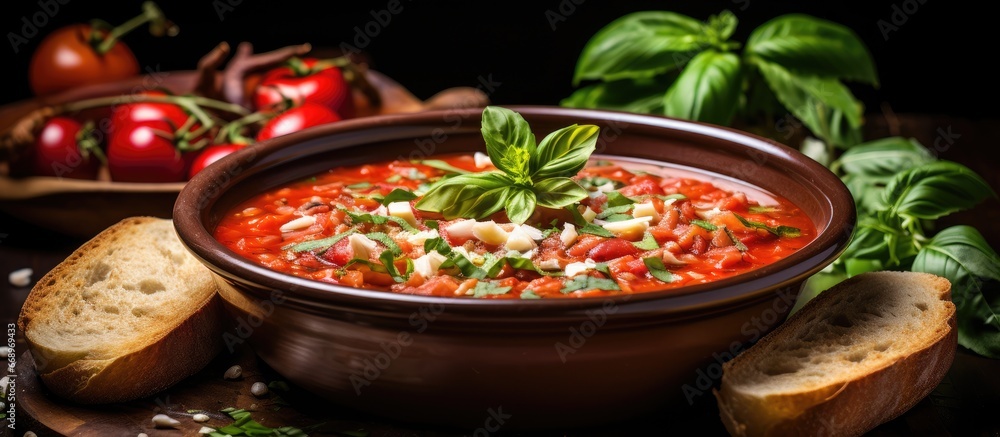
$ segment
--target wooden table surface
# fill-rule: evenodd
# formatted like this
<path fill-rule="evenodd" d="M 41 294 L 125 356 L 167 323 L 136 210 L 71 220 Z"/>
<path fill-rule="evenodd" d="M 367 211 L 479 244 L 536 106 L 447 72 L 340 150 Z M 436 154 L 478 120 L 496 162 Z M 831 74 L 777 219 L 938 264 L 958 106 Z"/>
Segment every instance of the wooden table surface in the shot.
<path fill-rule="evenodd" d="M 996 416 L 1000 400 L 1000 361 L 983 358 L 959 348 L 955 361 L 944 380 L 932 394 L 902 416 L 873 430 L 871 436 L 951 435 L 1000 436 L 1000 421 Z M 988 180 L 1000 192 L 1000 163 L 994 149 L 1000 142 L 1000 121 L 959 119 L 943 116 L 906 116 L 890 124 L 876 118 L 867 128 L 872 137 L 896 134 L 914 137 L 929 146 L 947 129 L 962 136 L 940 153 L 938 157 L 966 164 Z M 36 281 L 84 242 L 79 239 L 63 236 L 0 213 L 0 272 L 5 276 L 0 289 L 0 319 L 4 326 L 14 322 L 31 287 L 14 287 L 5 280 L 6 273 L 25 267 L 33 269 Z M 480 435 L 471 430 L 437 429 L 418 425 L 394 423 L 352 411 L 348 406 L 330 405 L 293 386 L 291 394 L 285 397 L 290 405 L 276 411 L 265 401 L 257 405 L 260 412 L 254 415 L 273 425 L 307 426 L 326 421 L 325 432 L 312 435 L 340 435 L 336 431 L 366 430 L 371 436 L 439 436 Z M 500 435 L 544 435 L 575 436 L 672 434 L 725 435 L 713 398 L 704 395 L 690 407 L 680 407 L 658 412 L 624 423 L 612 424 L 596 429 L 564 429 L 539 432 L 528 432 L 500 430 Z M 947 218 L 944 224 L 970 224 L 980 229 L 994 248 L 1000 248 L 1000 202 L 991 200 L 973 210 Z M 189 390 L 197 390 L 198 384 L 214 384 L 219 370 L 234 362 L 242 362 L 262 375 L 273 375 L 249 350 L 233 356 L 222 355 L 202 373 L 180 385 Z M 98 415 L 141 415 L 152 417 L 161 406 L 154 398 L 119 407 L 95 410 Z M 21 436 L 28 429 L 45 436 L 42 427 L 23 415 L 17 417 L 18 430 L 12 431 L 4 425 L 2 435 Z M 231 387 L 233 404 L 217 407 L 236 406 L 250 384 Z M 127 422 L 118 435 L 136 435 L 144 424 Z M 146 431 L 151 436 L 188 435 L 180 431 Z M 17 337 L 18 357 L 26 351 L 19 332 Z M 37 380 L 17 384 L 41 390 Z M 21 371 L 17 378 L 36 378 L 28 371 Z M 214 418 L 212 424 L 219 424 L 222 419 Z M 285 424 L 275 420 L 291 420 Z M 45 417 L 34 418 L 46 422 Z"/>

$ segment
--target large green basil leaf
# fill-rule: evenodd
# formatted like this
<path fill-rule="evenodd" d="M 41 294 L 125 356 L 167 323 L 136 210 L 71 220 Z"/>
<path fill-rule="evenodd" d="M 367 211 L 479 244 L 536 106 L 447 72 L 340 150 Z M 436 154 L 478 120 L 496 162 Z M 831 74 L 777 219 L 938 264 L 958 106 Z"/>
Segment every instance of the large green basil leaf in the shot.
<path fill-rule="evenodd" d="M 556 209 L 571 205 L 586 198 L 589 193 L 576 182 L 569 178 L 550 178 L 536 183 L 533 188 L 538 205 L 548 208 Z"/>
<path fill-rule="evenodd" d="M 863 109 L 861 103 L 856 100 L 848 89 L 836 79 L 809 75 L 796 74 L 778 64 L 767 62 L 756 62 L 757 67 L 781 104 L 800 120 L 818 137 L 838 147 L 850 147 L 860 142 Z"/>
<path fill-rule="evenodd" d="M 497 168 L 516 178 L 522 177 L 527 179 L 530 157 L 535 154 L 536 142 L 529 125 L 520 114 L 505 108 L 489 106 L 484 109 L 482 116 L 482 133 L 486 144 L 487 152 L 493 163 Z"/>
<path fill-rule="evenodd" d="M 555 131 L 546 136 L 537 147 L 536 152 L 531 158 L 530 165 L 531 178 L 536 181 L 548 178 L 559 177 L 572 177 L 584 168 L 590 156 L 596 148 L 599 130 L 596 125 L 575 125 L 575 124 Z"/>
<path fill-rule="evenodd" d="M 876 85 L 878 81 L 873 60 L 865 45 L 853 31 L 846 27 L 836 23 L 801 14 L 789 14 L 772 19 L 754 30 L 748 39 L 745 51 L 747 56 L 780 65 L 787 69 L 800 74 L 860 81 Z"/>
<path fill-rule="evenodd" d="M 515 183 L 507 176 L 498 172 L 460 175 L 443 180 L 433 185 L 429 191 L 415 205 L 418 210 L 440 213 L 448 219 L 460 217 L 473 218 L 481 218 L 486 217 L 502 209 L 509 193 L 508 188 Z"/>
<path fill-rule="evenodd" d="M 738 106 L 742 80 L 741 75 L 741 60 L 734 54 L 710 50 L 697 54 L 681 73 L 664 95 L 664 115 L 717 124 L 728 124 Z"/>
<path fill-rule="evenodd" d="M 954 226 L 941 231 L 927 244 L 923 247 L 913 262 L 912 270 L 935 274 L 949 279 L 952 284 L 952 299 L 956 305 L 959 344 L 987 357 L 1000 358 L 1000 258 L 976 229 L 968 226 Z"/>
<path fill-rule="evenodd" d="M 648 11 L 629 14 L 614 21 L 597 32 L 586 44 L 577 63 L 573 81 L 574 85 L 585 79 L 611 80 L 649 77 L 682 67 L 694 53 L 708 47 L 703 40 L 703 24 L 697 20 L 680 14 L 662 11 Z"/>
<path fill-rule="evenodd" d="M 652 114 L 663 114 L 663 94 L 675 78 L 676 74 L 659 75 L 655 78 L 627 79 L 598 83 L 581 88 L 559 103 L 563 106 L 579 108 L 617 110 L 629 112 Z"/>
<path fill-rule="evenodd" d="M 926 148 L 914 139 L 899 137 L 889 137 L 857 145 L 844 152 L 838 160 L 830 168 L 835 171 L 840 169 L 849 174 L 856 174 L 875 177 L 891 177 L 903 171 L 936 160 Z"/>
<path fill-rule="evenodd" d="M 889 181 L 883 194 L 883 201 L 889 211 L 900 216 L 929 220 L 933 220 L 961 210 L 970 208 L 995 194 L 986 181 L 977 174 L 963 165 L 948 161 L 937 161 L 913 168 L 896 176 Z"/>
<path fill-rule="evenodd" d="M 506 201 L 506 213 L 511 222 L 518 224 L 524 223 L 533 214 L 536 204 L 536 195 L 532 190 L 522 187 L 510 187 L 510 194 Z"/>

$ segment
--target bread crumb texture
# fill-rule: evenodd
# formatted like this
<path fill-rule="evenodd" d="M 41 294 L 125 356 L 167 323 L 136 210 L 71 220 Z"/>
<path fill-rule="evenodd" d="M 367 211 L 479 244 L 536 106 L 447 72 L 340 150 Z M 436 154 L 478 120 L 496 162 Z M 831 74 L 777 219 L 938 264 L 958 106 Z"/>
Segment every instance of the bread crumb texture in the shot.
<path fill-rule="evenodd" d="M 55 351 L 66 361 L 111 359 L 139 349 L 164 336 L 211 297 L 215 290 L 210 272 L 181 245 L 170 220 L 143 217 L 128 219 L 99 235 L 76 251 L 63 263 L 40 280 L 22 312 L 22 327 L 35 345 Z"/>
<path fill-rule="evenodd" d="M 887 367 L 913 353 L 931 345 L 948 333 L 949 325 L 937 322 L 947 319 L 952 309 L 949 294 L 950 285 L 947 280 L 932 275 L 892 272 L 865 275 L 863 286 L 855 286 L 859 277 L 841 283 L 840 288 L 855 287 L 848 293 L 823 292 L 811 308 L 798 315 L 797 322 L 790 321 L 783 325 L 780 334 L 782 341 L 760 342 L 753 354 L 755 359 L 736 366 L 727 366 L 730 373 L 726 379 L 739 382 L 739 390 L 747 395 L 765 397 L 774 394 L 788 395 L 797 392 L 809 392 L 827 386 L 836 381 L 850 381 L 875 370 Z M 933 329 L 928 329 L 927 322 L 934 323 Z M 928 294 L 927 287 L 935 291 Z"/>

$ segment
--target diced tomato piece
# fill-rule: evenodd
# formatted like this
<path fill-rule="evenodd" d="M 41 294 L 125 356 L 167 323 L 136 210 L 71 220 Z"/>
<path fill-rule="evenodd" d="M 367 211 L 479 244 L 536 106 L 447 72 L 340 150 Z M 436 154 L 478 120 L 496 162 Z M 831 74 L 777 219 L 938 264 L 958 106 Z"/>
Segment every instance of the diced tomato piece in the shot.
<path fill-rule="evenodd" d="M 344 266 L 353 258 L 353 252 L 346 237 L 321 254 L 321 258 L 339 266 Z"/>
<path fill-rule="evenodd" d="M 543 276 L 528 283 L 525 288 L 533 291 L 537 296 L 553 295 L 559 293 L 563 286 L 563 284 L 559 279 L 549 276 Z"/>
<path fill-rule="evenodd" d="M 650 195 L 663 195 L 664 193 L 662 188 L 653 180 L 648 178 L 644 178 L 635 183 L 625 186 L 618 191 L 623 195 L 633 197 L 633 196 Z"/>
<path fill-rule="evenodd" d="M 601 262 L 629 255 L 634 255 L 640 251 L 629 241 L 619 238 L 610 238 L 601 242 L 588 252 L 588 257 L 596 261 Z"/>
<path fill-rule="evenodd" d="M 361 287 L 364 283 L 364 276 L 362 272 L 355 270 L 348 270 L 339 279 L 339 284 L 352 287 Z"/>
<path fill-rule="evenodd" d="M 576 243 L 569 247 L 566 251 L 569 256 L 576 258 L 582 257 L 592 249 L 603 241 L 605 237 L 600 237 L 588 234 L 584 234 L 579 237 Z"/>

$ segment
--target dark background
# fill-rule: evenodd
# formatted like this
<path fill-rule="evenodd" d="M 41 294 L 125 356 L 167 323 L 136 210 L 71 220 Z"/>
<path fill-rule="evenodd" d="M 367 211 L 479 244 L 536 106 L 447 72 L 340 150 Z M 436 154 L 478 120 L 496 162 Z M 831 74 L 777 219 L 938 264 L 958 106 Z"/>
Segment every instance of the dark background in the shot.
<path fill-rule="evenodd" d="M 571 80 L 575 63 L 586 41 L 600 28 L 628 12 L 656 9 L 676 11 L 701 20 L 724 9 L 731 9 L 741 20 L 734 39 L 743 42 L 755 26 L 784 13 L 807 13 L 847 25 L 861 37 L 873 54 L 882 84 L 878 90 L 861 84 L 851 86 L 871 114 L 887 102 L 896 112 L 942 114 L 979 118 L 998 115 L 996 71 L 986 66 L 995 56 L 995 15 L 982 6 L 956 1 L 928 0 L 869 1 L 856 3 L 746 0 L 703 2 L 576 0 L 543 0 L 531 2 L 428 1 L 401 0 L 402 10 L 363 48 L 372 58 L 374 68 L 387 74 L 424 99 L 449 86 L 476 86 L 481 75 L 501 84 L 490 97 L 497 104 L 555 104 L 572 92 Z M 164 70 L 193 69 L 198 58 L 220 42 L 253 41 L 259 52 L 306 41 L 316 46 L 338 47 L 342 41 L 355 45 L 356 30 L 372 20 L 372 11 L 385 10 L 388 0 L 361 2 L 319 2 L 243 0 L 205 0 L 197 2 L 159 2 L 166 14 L 182 28 L 175 38 L 152 38 L 143 28 L 124 38 L 142 65 Z M 116 25 L 138 13 L 140 2 L 63 0 L 58 12 L 15 55 L 8 38 L 0 50 L 8 82 L 0 104 L 29 97 L 27 72 L 30 54 L 45 35 L 58 27 L 99 17 Z M 5 2 L 0 28 L 7 32 L 22 33 L 23 19 L 43 10 L 37 0 Z M 894 23 L 900 25 L 885 38 L 877 22 Z M 566 18 L 552 29 L 546 10 Z M 905 15 L 894 15 L 894 6 L 915 12 Z"/>

